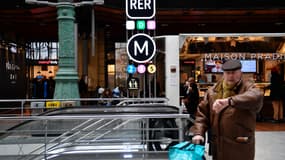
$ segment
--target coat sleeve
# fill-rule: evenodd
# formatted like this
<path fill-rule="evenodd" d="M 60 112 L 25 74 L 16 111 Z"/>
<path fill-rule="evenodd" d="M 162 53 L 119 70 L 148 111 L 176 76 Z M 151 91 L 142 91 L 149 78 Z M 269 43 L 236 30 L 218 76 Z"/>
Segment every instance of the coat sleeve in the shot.
<path fill-rule="evenodd" d="M 203 100 L 200 102 L 198 106 L 196 115 L 194 125 L 190 128 L 190 132 L 194 135 L 198 135 L 205 136 L 205 132 L 206 132 L 209 126 L 209 117 L 210 119 L 209 113 L 210 115 L 209 106 L 208 93 L 206 93 Z"/>
<path fill-rule="evenodd" d="M 232 99 L 234 103 L 234 108 L 251 110 L 257 112 L 258 112 L 262 109 L 263 103 L 263 94 L 258 88 L 254 87 L 256 86 L 252 83 L 245 85 L 245 91 L 242 93 L 238 94 L 234 96 L 232 96 Z"/>

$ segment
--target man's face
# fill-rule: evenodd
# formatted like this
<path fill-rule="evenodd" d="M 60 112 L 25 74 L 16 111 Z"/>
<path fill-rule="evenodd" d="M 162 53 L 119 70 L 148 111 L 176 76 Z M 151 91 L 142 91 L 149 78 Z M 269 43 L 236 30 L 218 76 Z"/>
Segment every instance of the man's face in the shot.
<path fill-rule="evenodd" d="M 194 83 L 195 82 L 194 78 L 190 77 L 188 80 L 189 83 Z"/>
<path fill-rule="evenodd" d="M 238 82 L 241 78 L 242 74 L 241 70 L 239 69 L 240 70 L 230 71 L 224 71 L 224 79 L 226 83 L 230 84 L 234 84 Z"/>
<path fill-rule="evenodd" d="M 219 69 L 223 66 L 222 65 L 221 63 L 216 63 L 216 68 Z"/>

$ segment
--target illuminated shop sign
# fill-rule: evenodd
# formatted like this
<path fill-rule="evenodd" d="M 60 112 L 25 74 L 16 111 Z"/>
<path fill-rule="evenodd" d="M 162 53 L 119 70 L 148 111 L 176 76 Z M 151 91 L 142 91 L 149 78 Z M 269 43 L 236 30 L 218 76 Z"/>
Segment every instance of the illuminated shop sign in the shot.
<path fill-rule="evenodd" d="M 243 60 L 248 59 L 265 60 L 285 60 L 285 56 L 284 54 L 276 53 L 204 53 L 203 56 L 202 61 L 213 60 Z"/>
<path fill-rule="evenodd" d="M 46 65 L 53 64 L 57 64 L 57 61 L 53 60 L 48 60 L 46 61 L 38 61 L 39 64 L 48 64 Z"/>
<path fill-rule="evenodd" d="M 56 60 L 30 60 L 27 62 L 33 65 L 58 65 L 58 61 Z"/>

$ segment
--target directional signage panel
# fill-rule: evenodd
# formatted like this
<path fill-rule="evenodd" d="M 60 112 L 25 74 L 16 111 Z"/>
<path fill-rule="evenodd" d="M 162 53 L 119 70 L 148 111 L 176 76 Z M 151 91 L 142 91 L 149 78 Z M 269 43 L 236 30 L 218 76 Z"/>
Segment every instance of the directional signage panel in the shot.
<path fill-rule="evenodd" d="M 150 19 L 154 17 L 155 15 L 155 0 L 126 0 L 126 13 L 128 18 L 133 19 Z"/>
<path fill-rule="evenodd" d="M 154 57 L 156 50 L 156 46 L 154 41 L 149 35 L 141 33 L 133 35 L 128 41 L 127 46 L 127 51 L 129 58 L 135 62 L 140 63 L 144 63 L 149 61 Z"/>

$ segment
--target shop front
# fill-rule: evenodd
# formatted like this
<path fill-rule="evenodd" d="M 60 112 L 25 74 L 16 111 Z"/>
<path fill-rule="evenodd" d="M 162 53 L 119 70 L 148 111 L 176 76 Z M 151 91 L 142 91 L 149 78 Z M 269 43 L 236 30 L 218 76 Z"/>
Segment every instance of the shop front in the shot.
<path fill-rule="evenodd" d="M 54 78 L 58 69 L 58 43 L 56 42 L 32 42 L 27 45 L 26 53 L 26 57 L 27 73 L 29 81 L 28 88 L 28 97 L 31 98 L 48 99 L 52 99 L 54 94 L 55 82 Z"/>
<path fill-rule="evenodd" d="M 24 47 L 17 44 L 11 41 L 2 40 L 0 44 L 0 91 L 1 89 L 0 95 L 0 99 L 18 99 L 25 98 L 26 94 L 26 76 L 25 78 L 26 67 L 24 61 L 25 54 L 24 51 Z"/>
<path fill-rule="evenodd" d="M 270 96 L 270 88 L 269 90 L 271 75 L 271 70 L 278 65 L 284 83 L 285 55 L 285 34 L 281 33 L 247 33 L 245 34 L 180 34 L 180 79 L 181 84 L 190 76 L 195 78 L 198 83 L 200 91 L 200 97 L 203 97 L 205 91 L 217 81 L 222 78 L 223 72 L 221 68 L 225 61 L 231 59 L 237 59 L 241 61 L 242 65 L 243 77 L 248 80 L 255 82 L 256 86 L 264 93 L 264 106 L 261 112 L 262 118 L 267 119 L 272 118 L 273 112 Z M 280 89 L 285 87 L 280 85 Z M 194 63 L 196 67 L 192 67 Z M 190 63 L 184 63 L 186 62 L 192 62 Z"/>

